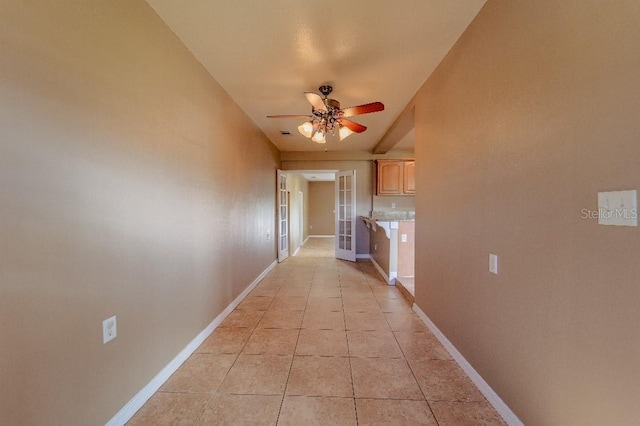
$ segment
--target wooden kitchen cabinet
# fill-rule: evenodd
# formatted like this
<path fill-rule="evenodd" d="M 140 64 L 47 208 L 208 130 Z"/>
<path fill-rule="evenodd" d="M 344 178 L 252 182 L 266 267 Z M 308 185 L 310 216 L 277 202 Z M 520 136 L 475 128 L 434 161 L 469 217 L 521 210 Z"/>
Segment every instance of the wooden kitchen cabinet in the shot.
<path fill-rule="evenodd" d="M 415 195 L 415 161 L 411 160 L 377 160 L 377 195 Z"/>
<path fill-rule="evenodd" d="M 414 195 L 415 193 L 415 161 L 406 161 L 403 165 L 404 172 L 403 175 L 403 194 Z"/>
<path fill-rule="evenodd" d="M 403 163 L 399 161 L 387 161 L 379 160 L 377 163 L 377 195 L 396 195 L 402 193 L 403 185 L 402 181 L 403 179 Z"/>

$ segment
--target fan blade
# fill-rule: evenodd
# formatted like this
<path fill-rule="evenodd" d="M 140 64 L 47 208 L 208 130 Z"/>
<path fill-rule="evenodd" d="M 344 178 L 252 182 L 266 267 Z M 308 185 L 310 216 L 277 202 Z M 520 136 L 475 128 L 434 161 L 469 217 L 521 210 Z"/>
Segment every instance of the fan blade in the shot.
<path fill-rule="evenodd" d="M 327 108 L 323 100 L 318 94 L 311 92 L 306 92 L 304 93 L 307 99 L 316 110 L 327 111 Z"/>
<path fill-rule="evenodd" d="M 267 118 L 287 118 L 304 119 L 308 119 L 312 117 L 313 116 L 307 115 L 269 115 L 271 116 L 267 116 Z"/>
<path fill-rule="evenodd" d="M 373 102 L 367 104 L 351 107 L 343 109 L 343 116 L 345 117 L 376 112 L 384 110 L 384 104 L 380 102 Z"/>
<path fill-rule="evenodd" d="M 341 125 L 348 128 L 354 132 L 357 133 L 361 133 L 363 132 L 368 128 L 360 124 L 346 119 L 342 118 L 338 120 L 338 121 Z"/>

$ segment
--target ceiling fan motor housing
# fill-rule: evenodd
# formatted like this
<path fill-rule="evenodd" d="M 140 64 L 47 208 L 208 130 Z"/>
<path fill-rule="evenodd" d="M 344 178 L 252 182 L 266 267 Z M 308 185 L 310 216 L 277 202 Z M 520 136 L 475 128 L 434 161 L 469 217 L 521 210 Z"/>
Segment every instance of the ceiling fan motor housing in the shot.
<path fill-rule="evenodd" d="M 325 98 L 331 93 L 333 89 L 332 86 L 328 85 L 323 85 L 318 88 L 319 92 L 322 93 Z"/>

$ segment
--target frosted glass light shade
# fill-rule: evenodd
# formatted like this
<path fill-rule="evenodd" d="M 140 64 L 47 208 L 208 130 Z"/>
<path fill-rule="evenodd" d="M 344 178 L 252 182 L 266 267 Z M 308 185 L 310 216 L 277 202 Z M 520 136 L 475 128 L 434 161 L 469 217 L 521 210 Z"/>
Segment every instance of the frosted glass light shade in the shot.
<path fill-rule="evenodd" d="M 339 132 L 339 137 L 341 141 L 348 137 L 349 136 L 354 133 L 353 131 L 346 127 L 340 127 Z"/>
<path fill-rule="evenodd" d="M 313 135 L 312 140 L 317 143 L 324 144 L 322 143 L 326 143 L 326 141 L 324 133 L 320 131 L 318 131 Z"/>
<path fill-rule="evenodd" d="M 308 138 L 312 138 L 313 129 L 313 125 L 312 123 L 308 121 L 299 126 L 298 127 L 299 132 L 304 136 Z"/>

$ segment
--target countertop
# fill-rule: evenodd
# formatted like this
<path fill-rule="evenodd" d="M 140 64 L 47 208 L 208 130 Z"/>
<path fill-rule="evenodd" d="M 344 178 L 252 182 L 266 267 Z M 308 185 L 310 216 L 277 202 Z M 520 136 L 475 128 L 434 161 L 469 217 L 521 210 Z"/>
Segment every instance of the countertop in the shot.
<path fill-rule="evenodd" d="M 378 222 L 379 221 L 384 222 L 415 221 L 415 211 L 373 211 L 370 216 L 361 216 L 361 218 L 367 222 L 367 220 L 372 221 Z"/>
<path fill-rule="evenodd" d="M 415 222 L 415 212 L 411 211 L 385 212 L 378 212 L 374 211 L 371 216 L 360 216 L 370 230 L 371 229 L 376 232 L 378 227 L 384 229 L 387 238 L 391 238 L 391 230 L 398 230 L 398 222 Z"/>

